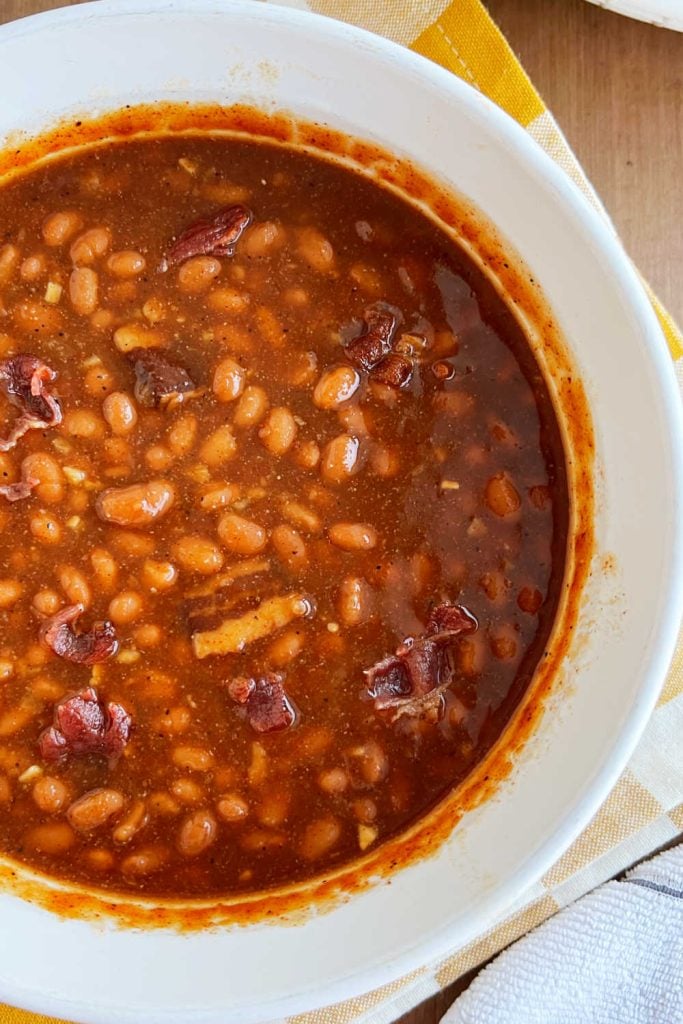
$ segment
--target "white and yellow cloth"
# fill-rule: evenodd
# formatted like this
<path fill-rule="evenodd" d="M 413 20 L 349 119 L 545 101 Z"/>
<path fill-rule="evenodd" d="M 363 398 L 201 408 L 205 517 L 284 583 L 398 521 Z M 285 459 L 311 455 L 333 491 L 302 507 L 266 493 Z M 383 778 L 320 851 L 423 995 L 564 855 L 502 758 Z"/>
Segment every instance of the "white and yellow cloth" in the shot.
<path fill-rule="evenodd" d="M 466 947 L 453 950 L 448 957 L 380 989 L 343 1003 L 290 1018 L 283 1024 L 390 1024 L 423 1000 L 436 993 L 577 898 L 683 832 L 683 644 L 679 643 L 663 692 L 646 731 L 628 767 L 593 821 L 565 854 L 533 888 L 521 894 L 514 912 Z M 350 22 L 401 43 L 452 71 L 491 99 L 515 118 L 572 178 L 603 216 L 607 215 L 557 125 L 480 0 L 289 0 L 289 4 Z M 683 381 L 683 334 L 648 287 L 648 293 Z M 55 1024 L 47 1018 L 0 1006 L 0 1024 Z"/>

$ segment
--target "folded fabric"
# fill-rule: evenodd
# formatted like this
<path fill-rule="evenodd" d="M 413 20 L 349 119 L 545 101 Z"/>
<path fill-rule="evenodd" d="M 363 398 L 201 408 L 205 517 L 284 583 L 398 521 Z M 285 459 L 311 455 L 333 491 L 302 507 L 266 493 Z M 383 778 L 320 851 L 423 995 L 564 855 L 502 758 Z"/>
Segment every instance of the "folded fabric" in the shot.
<path fill-rule="evenodd" d="M 611 881 L 577 901 L 509 948 L 484 970 L 444 1017 L 441 1024 L 683 1024 L 683 843 L 630 871 L 623 881 Z"/>

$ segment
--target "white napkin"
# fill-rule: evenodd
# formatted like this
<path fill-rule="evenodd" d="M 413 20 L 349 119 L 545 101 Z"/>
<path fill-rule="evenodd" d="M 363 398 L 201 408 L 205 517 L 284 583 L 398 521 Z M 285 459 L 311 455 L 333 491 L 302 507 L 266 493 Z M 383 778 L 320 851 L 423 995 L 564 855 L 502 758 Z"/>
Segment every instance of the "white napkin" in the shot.
<path fill-rule="evenodd" d="M 442 1020 L 442 1024 L 683 1024 L 683 844 L 633 868 L 624 880 L 605 884 L 554 916 L 499 956 L 456 1001 Z"/>

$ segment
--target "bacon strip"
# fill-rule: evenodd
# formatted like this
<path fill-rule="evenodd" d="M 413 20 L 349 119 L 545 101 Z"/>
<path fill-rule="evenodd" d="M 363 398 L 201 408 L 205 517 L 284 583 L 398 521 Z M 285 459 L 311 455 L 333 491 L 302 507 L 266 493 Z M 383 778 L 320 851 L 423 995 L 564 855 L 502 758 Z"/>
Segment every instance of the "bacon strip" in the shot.
<path fill-rule="evenodd" d="M 151 408 L 165 405 L 173 400 L 180 402 L 196 390 L 196 385 L 186 370 L 181 366 L 172 362 L 155 349 L 135 348 L 126 354 L 133 366 L 136 379 L 134 390 L 135 397 L 142 404 Z"/>
<path fill-rule="evenodd" d="M 30 496 L 34 488 L 38 486 L 39 482 L 36 478 L 24 473 L 22 480 L 11 484 L 0 486 L 0 495 L 12 503 Z"/>
<path fill-rule="evenodd" d="M 364 672 L 368 684 L 367 695 L 373 700 L 376 712 L 389 711 L 393 720 L 403 714 L 420 714 L 440 699 L 442 691 L 453 682 L 455 675 L 451 654 L 453 645 L 461 635 L 474 632 L 478 627 L 477 620 L 462 606 L 443 603 L 433 610 L 426 624 L 424 637 L 408 637 L 399 646 L 394 654 L 382 660 Z"/>
<path fill-rule="evenodd" d="M 345 355 L 357 369 L 365 371 L 371 370 L 385 358 L 391 350 L 393 338 L 400 319 L 399 312 L 385 304 L 380 303 L 365 309 L 364 316 L 364 325 L 363 332 L 358 336 L 350 341 L 345 347 Z"/>
<path fill-rule="evenodd" d="M 71 626 L 82 615 L 84 608 L 81 603 L 66 607 L 44 621 L 40 630 L 40 638 L 42 643 L 63 659 L 78 664 L 90 665 L 103 662 L 117 653 L 119 646 L 114 625 L 109 621 L 95 623 L 90 631 L 76 634 Z"/>
<path fill-rule="evenodd" d="M 89 687 L 62 700 L 53 707 L 53 724 L 42 732 L 38 741 L 39 753 L 47 762 L 59 762 L 71 755 L 95 754 L 103 756 L 114 762 L 121 756 L 129 740 L 132 727 L 132 718 L 119 703 L 102 701 L 93 687 Z"/>
<path fill-rule="evenodd" d="M 19 354 L 0 362 L 0 388 L 11 403 L 21 410 L 21 414 L 16 420 L 8 437 L 4 439 L 0 438 L 0 451 L 5 452 L 11 450 L 25 433 L 32 429 L 45 429 L 59 424 L 62 419 L 62 412 L 58 400 L 48 392 L 46 385 L 55 380 L 58 374 L 39 358 L 30 354 Z"/>
<path fill-rule="evenodd" d="M 187 228 L 174 242 L 161 262 L 159 268 L 162 273 L 196 255 L 233 256 L 236 244 L 252 219 L 252 213 L 244 206 L 237 204 L 219 209 L 212 217 L 198 220 Z"/>
<path fill-rule="evenodd" d="M 235 702 L 246 707 L 247 717 L 252 728 L 259 733 L 280 731 L 292 725 L 296 718 L 296 711 L 284 689 L 284 676 L 278 673 L 271 672 L 255 678 L 238 677 L 230 681 L 228 688 L 230 695 Z"/>

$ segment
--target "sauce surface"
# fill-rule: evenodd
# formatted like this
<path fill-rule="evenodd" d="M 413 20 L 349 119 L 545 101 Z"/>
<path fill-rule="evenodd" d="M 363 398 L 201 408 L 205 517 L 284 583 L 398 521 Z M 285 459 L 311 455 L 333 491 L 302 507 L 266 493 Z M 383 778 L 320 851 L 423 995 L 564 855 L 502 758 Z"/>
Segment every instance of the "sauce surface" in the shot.
<path fill-rule="evenodd" d="M 562 583 L 568 504 L 562 447 L 547 389 L 520 328 L 493 289 L 454 243 L 420 212 L 376 184 L 334 164 L 268 144 L 219 138 L 168 138 L 113 144 L 56 160 L 1 188 L 0 298 L 2 302 L 0 436 L 10 440 L 27 408 L 34 421 L 1 456 L 0 567 L 0 850 L 53 874 L 116 889 L 198 897 L 256 890 L 306 878 L 352 859 L 405 828 L 469 773 L 500 734 L 523 694 L 549 637 Z"/>

